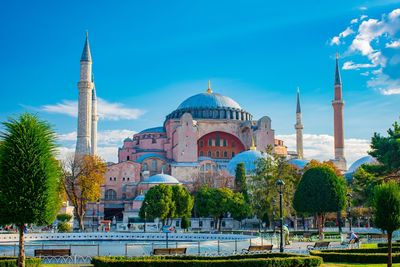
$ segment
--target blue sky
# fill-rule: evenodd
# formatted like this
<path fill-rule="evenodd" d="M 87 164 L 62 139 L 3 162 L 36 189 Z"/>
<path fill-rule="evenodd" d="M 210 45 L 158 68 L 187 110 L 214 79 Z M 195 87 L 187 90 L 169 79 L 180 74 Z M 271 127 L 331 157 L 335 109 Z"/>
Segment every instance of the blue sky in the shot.
<path fill-rule="evenodd" d="M 300 86 L 306 147 L 310 157 L 326 159 L 331 157 L 332 113 L 331 102 L 333 95 L 334 54 L 341 53 L 342 75 L 345 105 L 345 134 L 349 157 L 365 154 L 368 141 L 374 132 L 384 133 L 399 116 L 400 84 L 400 20 L 396 10 L 400 9 L 400 1 L 340 1 L 286 1 L 281 3 L 264 1 L 118 1 L 114 3 L 107 1 L 0 1 L 0 82 L 1 100 L 0 121 L 23 111 L 35 112 L 52 123 L 61 137 L 60 144 L 69 152 L 73 147 L 73 135 L 76 128 L 74 105 L 78 95 L 79 61 L 84 42 L 85 31 L 88 30 L 93 61 L 93 68 L 98 96 L 103 99 L 104 118 L 98 123 L 101 132 L 100 149 L 106 159 L 115 160 L 117 147 L 123 137 L 145 128 L 162 125 L 166 115 L 177 107 L 185 98 L 205 90 L 210 79 L 214 91 L 232 97 L 257 118 L 266 115 L 270 116 L 277 135 L 284 139 L 291 150 L 293 146 L 295 101 L 296 87 Z"/>

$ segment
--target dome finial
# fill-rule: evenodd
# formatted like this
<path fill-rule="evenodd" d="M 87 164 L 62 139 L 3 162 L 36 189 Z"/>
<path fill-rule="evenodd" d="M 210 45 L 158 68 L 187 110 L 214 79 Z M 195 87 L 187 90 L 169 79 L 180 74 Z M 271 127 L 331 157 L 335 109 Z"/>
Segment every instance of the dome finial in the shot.
<path fill-rule="evenodd" d="M 252 136 L 252 143 L 250 147 L 250 150 L 254 151 L 258 149 L 256 148 L 253 135 Z"/>
<path fill-rule="evenodd" d="M 208 80 L 208 86 L 207 93 L 211 94 L 212 93 L 211 84 L 210 80 Z"/>

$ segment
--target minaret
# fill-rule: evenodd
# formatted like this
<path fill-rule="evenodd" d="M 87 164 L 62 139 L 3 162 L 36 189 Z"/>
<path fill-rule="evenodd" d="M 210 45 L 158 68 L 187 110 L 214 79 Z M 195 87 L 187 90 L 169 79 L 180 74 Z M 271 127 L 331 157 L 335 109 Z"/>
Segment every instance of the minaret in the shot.
<path fill-rule="evenodd" d="M 299 159 L 303 159 L 303 127 L 301 114 L 300 99 L 300 94 L 299 89 L 298 87 L 297 94 L 297 98 L 296 117 L 296 123 L 294 127 L 295 127 L 296 131 L 296 139 L 297 157 Z"/>
<path fill-rule="evenodd" d="M 97 123 L 98 119 L 97 108 L 97 101 L 96 90 L 94 81 L 94 77 L 92 74 L 92 81 L 93 85 L 92 94 L 92 116 L 91 135 L 91 155 L 96 155 L 97 153 Z"/>
<path fill-rule="evenodd" d="M 92 78 L 92 60 L 89 46 L 88 33 L 86 33 L 86 39 L 85 43 L 81 57 L 80 64 L 80 79 L 78 83 L 79 94 L 78 109 L 78 124 L 77 135 L 76 154 L 87 155 L 91 154 L 91 128 L 92 118 L 91 114 L 92 110 L 91 103 L 92 105 L 92 91 L 93 87 Z"/>
<path fill-rule="evenodd" d="M 344 102 L 342 98 L 342 85 L 339 68 L 338 58 L 338 54 L 336 54 L 336 64 L 334 84 L 334 99 L 332 102 L 334 113 L 334 151 L 335 155 L 334 162 L 337 167 L 342 171 L 346 171 L 346 161 L 344 155 L 344 112 L 343 114 L 344 106 Z"/>

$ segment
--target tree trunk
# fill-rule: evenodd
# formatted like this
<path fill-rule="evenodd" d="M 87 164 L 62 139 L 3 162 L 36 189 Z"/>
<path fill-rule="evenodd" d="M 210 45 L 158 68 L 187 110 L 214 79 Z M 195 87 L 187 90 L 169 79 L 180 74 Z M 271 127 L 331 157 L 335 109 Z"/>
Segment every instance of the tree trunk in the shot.
<path fill-rule="evenodd" d="M 342 224 L 341 211 L 338 211 L 337 214 L 337 218 L 338 226 L 339 234 L 343 233 L 342 232 Z"/>
<path fill-rule="evenodd" d="M 22 224 L 18 226 L 19 230 L 19 250 L 18 263 L 18 267 L 25 267 L 25 255 L 24 238 L 24 234 L 25 226 L 26 225 Z"/>
<path fill-rule="evenodd" d="M 319 239 L 322 240 L 323 240 L 324 237 L 323 232 L 323 214 L 319 213 L 318 215 L 317 213 L 317 219 L 318 229 Z"/>
<path fill-rule="evenodd" d="M 392 232 L 388 232 L 388 261 L 387 265 L 388 267 L 392 267 Z"/>
<path fill-rule="evenodd" d="M 77 216 L 79 223 L 79 229 L 83 231 L 84 229 L 84 223 L 83 216 L 82 216 L 79 214 L 77 214 Z"/>

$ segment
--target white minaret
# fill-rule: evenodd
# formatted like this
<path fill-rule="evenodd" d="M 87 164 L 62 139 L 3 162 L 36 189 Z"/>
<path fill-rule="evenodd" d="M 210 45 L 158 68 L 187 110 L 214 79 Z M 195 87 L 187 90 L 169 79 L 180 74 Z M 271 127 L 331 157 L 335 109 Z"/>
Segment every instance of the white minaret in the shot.
<path fill-rule="evenodd" d="M 92 76 L 93 87 L 92 94 L 92 116 L 91 135 L 91 155 L 96 155 L 97 153 L 97 123 L 98 119 L 97 108 L 97 100 L 96 91 L 93 74 Z"/>
<path fill-rule="evenodd" d="M 295 126 L 296 132 L 296 139 L 297 155 L 298 159 L 303 159 L 303 127 L 301 115 L 300 98 L 300 94 L 299 89 L 298 87 L 297 94 L 297 99 L 296 118 L 296 122 Z"/>
<path fill-rule="evenodd" d="M 91 117 L 92 109 L 92 94 L 93 84 L 91 79 L 92 73 L 92 62 L 90 50 L 89 46 L 88 33 L 86 33 L 86 39 L 80 62 L 80 80 L 78 83 L 79 94 L 78 109 L 78 124 L 77 135 L 76 154 L 89 155 L 91 152 L 91 133 L 92 115 Z"/>

